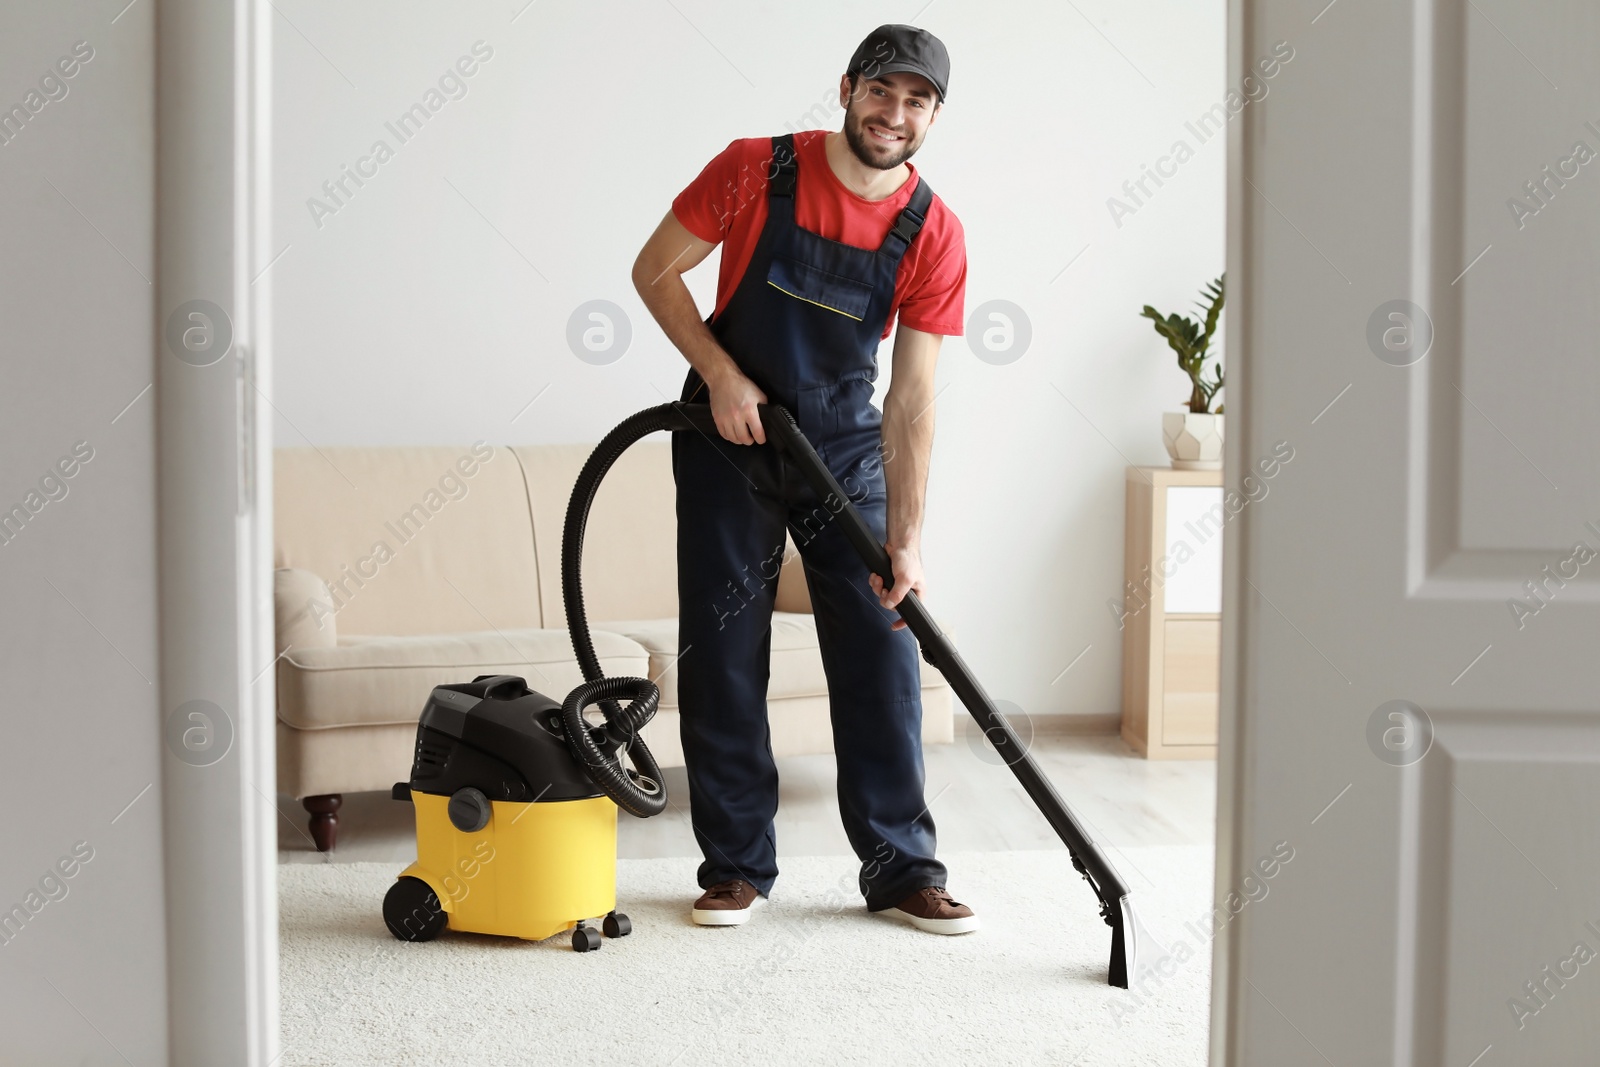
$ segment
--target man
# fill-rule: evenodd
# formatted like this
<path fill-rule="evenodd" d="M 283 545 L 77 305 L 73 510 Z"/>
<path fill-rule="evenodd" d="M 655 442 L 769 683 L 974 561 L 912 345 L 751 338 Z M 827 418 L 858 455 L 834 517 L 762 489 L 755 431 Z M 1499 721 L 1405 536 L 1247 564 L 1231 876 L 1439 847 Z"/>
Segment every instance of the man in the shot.
<path fill-rule="evenodd" d="M 934 367 L 943 335 L 962 333 L 966 263 L 962 226 L 909 164 L 942 106 L 950 73 L 946 48 L 934 35 L 910 26 L 885 24 L 862 41 L 840 81 L 843 130 L 734 140 L 676 199 L 634 264 L 633 281 L 650 312 L 691 365 L 681 399 L 710 404 L 719 436 L 684 431 L 671 435 L 678 520 L 680 719 L 695 835 L 704 855 L 692 920 L 701 925 L 740 925 L 767 897 L 778 873 L 773 819 L 779 794 L 766 715 L 773 603 L 787 527 L 802 555 L 828 684 L 842 822 L 862 866 L 859 885 L 869 907 L 938 934 L 976 930 L 978 918 L 945 891 L 946 869 L 935 857 L 935 829 L 924 795 L 918 648 L 894 609 L 909 588 L 923 593 L 920 534 L 933 427 Z M 826 500 L 819 500 L 791 461 L 766 444 L 757 404 L 786 406 L 890 555 L 894 581 L 889 589 L 861 563 Z M 681 276 L 702 260 L 723 241 L 716 309 L 703 323 Z M 878 347 L 899 312 L 891 383 L 881 412 L 871 404 Z"/>

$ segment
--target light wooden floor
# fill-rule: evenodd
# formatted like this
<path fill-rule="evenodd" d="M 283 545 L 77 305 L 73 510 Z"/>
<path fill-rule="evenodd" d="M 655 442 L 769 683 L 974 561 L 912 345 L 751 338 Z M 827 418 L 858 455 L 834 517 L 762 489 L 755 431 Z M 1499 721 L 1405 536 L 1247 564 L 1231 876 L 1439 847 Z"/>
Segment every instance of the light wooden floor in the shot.
<path fill-rule="evenodd" d="M 1031 745 L 1032 756 L 1095 839 L 1112 852 L 1122 848 L 1155 845 L 1210 845 L 1214 841 L 1215 761 L 1147 761 L 1135 755 L 1119 737 L 1040 734 Z M 1014 778 L 961 715 L 956 742 L 925 749 L 926 789 L 942 852 L 1055 848 L 1060 842 Z M 345 794 L 336 849 L 319 855 L 310 843 L 300 803 L 279 795 L 279 862 L 388 862 L 403 866 L 416 859 L 412 807 L 380 793 Z M 780 805 L 775 831 L 780 855 L 848 855 L 851 851 L 839 821 L 833 755 L 780 758 Z M 648 821 L 619 816 L 619 857 L 698 857 L 688 815 L 688 786 L 682 767 L 665 771 L 671 808 Z"/>

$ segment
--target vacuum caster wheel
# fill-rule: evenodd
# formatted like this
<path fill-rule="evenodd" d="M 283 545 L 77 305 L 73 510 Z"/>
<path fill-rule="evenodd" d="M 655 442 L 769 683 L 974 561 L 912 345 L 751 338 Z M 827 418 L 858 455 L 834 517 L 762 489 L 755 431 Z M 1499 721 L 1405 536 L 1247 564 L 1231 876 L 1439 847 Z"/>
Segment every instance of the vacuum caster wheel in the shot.
<path fill-rule="evenodd" d="M 437 896 L 424 880 L 408 876 L 397 879 L 386 894 L 383 904 L 383 914 L 387 927 L 396 938 L 405 941 L 430 941 L 446 928 L 448 917 L 441 907 Z"/>
<path fill-rule="evenodd" d="M 580 923 L 572 932 L 572 946 L 574 951 L 581 952 L 593 951 L 601 948 L 602 942 L 600 932 Z"/>
<path fill-rule="evenodd" d="M 628 916 L 612 910 L 603 920 L 602 927 L 604 935 L 608 938 L 614 938 L 628 936 L 632 931 L 631 922 Z"/>

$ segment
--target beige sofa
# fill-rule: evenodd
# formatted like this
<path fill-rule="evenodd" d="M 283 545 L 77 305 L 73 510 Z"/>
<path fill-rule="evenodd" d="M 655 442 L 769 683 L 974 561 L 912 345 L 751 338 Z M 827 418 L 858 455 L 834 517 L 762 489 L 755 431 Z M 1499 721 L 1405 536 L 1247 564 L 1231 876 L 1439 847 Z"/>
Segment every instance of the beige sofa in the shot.
<path fill-rule="evenodd" d="M 572 487 L 592 445 L 491 446 L 363 447 L 284 449 L 275 451 L 275 563 L 278 789 L 304 803 L 318 849 L 333 847 L 341 793 L 388 789 L 409 777 L 418 717 L 432 687 L 492 673 L 522 674 L 532 688 L 558 700 L 583 680 L 566 630 L 560 576 L 562 526 Z M 597 655 L 606 675 L 649 676 L 662 688 L 660 710 L 643 735 L 663 767 L 683 765 L 678 732 L 675 492 L 668 439 L 659 435 L 632 445 L 608 474 L 591 511 L 584 552 L 584 593 Z M 768 704 L 773 752 L 778 756 L 832 751 L 826 683 L 801 562 L 791 541 L 778 580 Z M 953 696 L 941 675 L 922 659 L 925 742 L 953 739 Z"/>

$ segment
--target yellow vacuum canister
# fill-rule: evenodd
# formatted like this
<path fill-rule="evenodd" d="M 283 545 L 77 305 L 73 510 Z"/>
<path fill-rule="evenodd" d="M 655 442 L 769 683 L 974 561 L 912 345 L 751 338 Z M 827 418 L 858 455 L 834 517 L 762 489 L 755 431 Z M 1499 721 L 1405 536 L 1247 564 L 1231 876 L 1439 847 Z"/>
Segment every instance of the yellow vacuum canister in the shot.
<path fill-rule="evenodd" d="M 392 797 L 414 804 L 418 860 L 402 872 L 384 899 L 383 912 L 389 931 L 402 940 L 426 942 L 448 929 L 540 940 L 571 928 L 573 948 L 583 952 L 601 947 L 600 933 L 616 938 L 632 931 L 628 917 L 616 911 L 616 851 L 618 800 L 639 814 L 635 800 L 660 794 L 659 772 L 636 732 L 653 715 L 660 692 L 645 678 L 609 678 L 579 686 L 563 704 L 529 689 L 519 676 L 483 676 L 470 683 L 435 687 L 420 717 L 411 780 L 394 785 Z M 593 726 L 582 715 L 586 704 L 606 703 L 607 723 Z M 641 771 L 627 770 L 620 759 L 625 752 Z M 618 696 L 634 698 L 625 708 L 615 703 Z M 601 918 L 600 931 L 587 923 Z"/>

